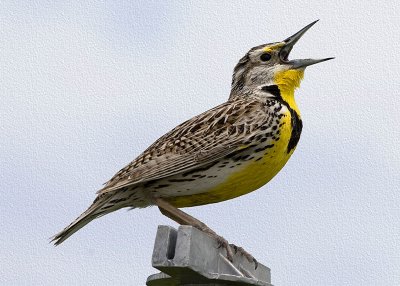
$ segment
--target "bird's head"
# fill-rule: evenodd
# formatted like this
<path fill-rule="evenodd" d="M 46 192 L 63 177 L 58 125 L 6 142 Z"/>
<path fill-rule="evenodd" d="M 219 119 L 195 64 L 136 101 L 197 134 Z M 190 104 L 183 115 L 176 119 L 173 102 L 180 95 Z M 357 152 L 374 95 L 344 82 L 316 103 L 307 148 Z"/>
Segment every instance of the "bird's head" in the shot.
<path fill-rule="evenodd" d="M 299 85 L 304 73 L 304 69 L 308 66 L 332 59 L 333 58 L 315 59 L 299 59 L 289 60 L 289 55 L 293 47 L 309 28 L 311 28 L 318 20 L 308 25 L 290 37 L 282 41 L 258 46 L 251 49 L 239 62 L 236 66 L 233 73 L 231 97 L 242 93 L 249 89 L 260 88 L 264 86 L 277 86 L 282 93 L 293 94 L 295 90 Z"/>

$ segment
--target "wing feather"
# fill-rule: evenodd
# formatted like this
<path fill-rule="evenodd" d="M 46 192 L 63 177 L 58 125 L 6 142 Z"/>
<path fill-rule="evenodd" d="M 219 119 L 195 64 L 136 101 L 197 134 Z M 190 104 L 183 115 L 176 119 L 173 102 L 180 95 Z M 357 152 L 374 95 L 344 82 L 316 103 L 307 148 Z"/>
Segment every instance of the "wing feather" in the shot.
<path fill-rule="evenodd" d="M 246 147 L 250 144 L 248 140 L 254 130 L 264 122 L 268 121 L 269 116 L 260 100 L 243 100 L 229 101 L 199 115 L 181 124 L 160 138 L 133 161 L 117 173 L 98 193 L 104 193 L 132 185 L 151 181 L 171 176 L 205 166 Z"/>

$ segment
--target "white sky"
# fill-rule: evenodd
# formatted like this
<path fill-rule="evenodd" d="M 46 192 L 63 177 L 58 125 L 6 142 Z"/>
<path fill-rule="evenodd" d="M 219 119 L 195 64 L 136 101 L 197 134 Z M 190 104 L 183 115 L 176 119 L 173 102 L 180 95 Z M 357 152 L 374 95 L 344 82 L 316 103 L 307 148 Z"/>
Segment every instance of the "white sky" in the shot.
<path fill-rule="evenodd" d="M 284 39 L 315 19 L 321 19 L 296 46 L 291 57 L 337 57 L 331 61 L 308 68 L 301 88 L 297 93 L 297 101 L 302 113 L 304 127 L 299 146 L 289 163 L 275 179 L 258 191 L 237 199 L 213 205 L 186 209 L 235 244 L 243 246 L 271 269 L 273 285 L 398 285 L 400 278 L 400 149 L 399 76 L 400 8 L 396 1 L 334 1 L 329 4 L 319 1 L 204 1 L 168 2 L 164 1 L 28 1 L 0 1 L 0 285 L 144 285 L 147 276 L 155 272 L 150 262 L 157 224 L 175 224 L 160 214 L 156 208 L 127 212 L 123 210 L 94 221 L 57 248 L 48 243 L 48 238 L 66 226 L 93 201 L 96 189 L 161 135 L 183 121 L 226 100 L 229 94 L 232 69 L 241 56 L 253 46 Z"/>

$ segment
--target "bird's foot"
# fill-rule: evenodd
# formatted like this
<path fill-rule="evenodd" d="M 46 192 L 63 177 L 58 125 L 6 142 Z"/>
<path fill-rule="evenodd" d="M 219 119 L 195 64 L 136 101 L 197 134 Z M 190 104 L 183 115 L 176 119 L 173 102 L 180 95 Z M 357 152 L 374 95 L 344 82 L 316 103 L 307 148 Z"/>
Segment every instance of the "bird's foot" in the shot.
<path fill-rule="evenodd" d="M 234 244 L 230 244 L 230 245 L 234 250 L 235 254 L 239 253 L 245 257 L 250 263 L 254 263 L 255 265 L 255 269 L 257 269 L 258 265 L 258 261 L 249 253 L 241 247 L 239 247 Z"/>
<path fill-rule="evenodd" d="M 255 269 L 257 269 L 258 265 L 258 261 L 249 253 L 241 247 L 239 247 L 234 244 L 229 244 L 229 242 L 223 237 L 215 233 L 215 232 L 208 228 L 197 228 L 199 229 L 204 232 L 205 232 L 210 236 L 216 240 L 218 244 L 218 248 L 225 248 L 227 256 L 227 259 L 231 262 L 233 262 L 233 255 L 239 253 L 245 257 L 250 263 L 254 263 L 255 265 Z M 234 250 L 233 254 L 232 248 Z"/>
<path fill-rule="evenodd" d="M 231 262 L 233 262 L 233 254 L 234 256 L 231 246 L 226 239 L 216 234 L 215 233 L 214 237 L 217 241 L 218 244 L 218 248 L 222 248 L 221 247 L 225 248 L 227 256 L 227 259 Z"/>
<path fill-rule="evenodd" d="M 233 262 L 233 255 L 234 255 L 230 244 L 229 243 L 225 238 L 215 233 L 215 232 L 205 225 L 198 225 L 200 226 L 195 226 L 196 228 L 205 233 L 216 240 L 218 245 L 218 248 L 222 248 L 222 247 L 226 250 L 227 258 L 230 262 Z"/>

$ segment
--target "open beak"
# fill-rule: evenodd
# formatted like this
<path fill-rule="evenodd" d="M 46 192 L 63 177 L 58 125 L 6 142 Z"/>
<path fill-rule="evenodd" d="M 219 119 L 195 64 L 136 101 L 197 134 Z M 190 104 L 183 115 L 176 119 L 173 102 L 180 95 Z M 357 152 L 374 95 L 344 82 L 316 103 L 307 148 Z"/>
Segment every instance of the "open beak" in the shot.
<path fill-rule="evenodd" d="M 291 68 L 294 69 L 300 68 L 304 68 L 311 65 L 329 60 L 334 59 L 333 57 L 326 58 L 322 59 L 302 59 L 288 60 L 288 57 L 293 47 L 297 42 L 306 32 L 308 30 L 317 22 L 320 20 L 316 20 L 305 27 L 290 37 L 284 40 L 283 43 L 285 43 L 284 47 L 281 50 L 279 54 L 280 55 L 280 59 L 286 64 L 292 65 L 291 66 Z"/>

